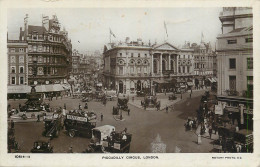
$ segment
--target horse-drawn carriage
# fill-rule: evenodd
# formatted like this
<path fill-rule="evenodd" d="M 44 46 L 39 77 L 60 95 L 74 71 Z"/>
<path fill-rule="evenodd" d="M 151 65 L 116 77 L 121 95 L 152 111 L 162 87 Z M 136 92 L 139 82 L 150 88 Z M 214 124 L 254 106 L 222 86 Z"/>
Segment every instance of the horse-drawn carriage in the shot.
<path fill-rule="evenodd" d="M 129 109 L 127 104 L 128 104 L 129 99 L 125 97 L 120 97 L 119 96 L 117 105 L 115 108 L 113 105 L 113 115 L 119 115 L 119 111 L 120 109 L 125 111 L 129 111 L 131 109 Z"/>

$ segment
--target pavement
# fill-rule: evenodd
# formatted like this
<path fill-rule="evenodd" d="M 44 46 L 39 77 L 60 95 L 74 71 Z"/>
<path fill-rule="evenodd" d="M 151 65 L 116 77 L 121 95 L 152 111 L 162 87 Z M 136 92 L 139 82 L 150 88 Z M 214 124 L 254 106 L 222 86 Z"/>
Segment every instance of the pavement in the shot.
<path fill-rule="evenodd" d="M 191 99 L 188 93 L 183 94 L 182 99 L 175 103 L 173 108 L 166 113 L 165 109 L 158 111 L 150 111 L 148 112 L 140 108 L 133 105 L 128 105 L 131 111 L 129 116 L 125 111 L 122 112 L 124 121 L 119 121 L 115 120 L 112 114 L 112 110 L 113 106 L 116 106 L 117 101 L 108 101 L 105 106 L 101 104 L 101 102 L 94 101 L 88 102 L 89 110 L 95 111 L 98 117 L 97 126 L 108 125 L 114 125 L 117 131 L 123 131 L 126 127 L 128 132 L 132 134 L 132 140 L 130 149 L 130 153 L 150 153 L 154 151 L 152 145 L 156 140 L 158 135 L 162 146 L 165 146 L 165 153 L 172 153 L 176 152 L 176 147 L 180 153 L 205 153 L 212 152 L 213 148 L 212 141 L 214 140 L 206 136 L 202 136 L 202 142 L 199 146 L 197 143 L 198 137 L 194 131 L 185 131 L 184 124 L 189 116 L 196 116 L 196 110 L 199 106 L 200 98 L 204 94 L 205 90 L 201 91 L 193 91 Z M 44 129 L 44 122 L 33 122 L 21 123 L 17 122 L 15 125 L 15 137 L 19 144 L 21 149 L 19 152 L 30 152 L 34 141 L 42 137 L 42 133 Z M 61 131 L 59 137 L 52 140 L 51 141 L 55 153 L 66 153 L 71 145 L 74 152 L 80 153 L 86 149 L 90 141 L 88 138 L 77 136 L 73 138 L 69 137 L 66 133 L 66 131 Z M 51 108 L 63 107 L 65 103 L 68 110 L 79 108 L 78 107 L 79 103 L 83 106 L 85 104 L 78 99 L 73 99 L 68 97 L 61 99 L 55 99 L 52 101 L 45 100 L 45 102 L 50 103 Z M 26 100 L 9 100 L 8 103 L 14 108 L 18 107 L 19 103 L 23 104 Z M 157 99 L 167 99 L 169 94 L 166 96 L 163 94 L 159 94 Z M 100 120 L 101 112 L 103 115 L 103 121 Z M 179 100 L 181 95 L 176 94 Z M 137 100 L 142 100 L 138 96 Z"/>

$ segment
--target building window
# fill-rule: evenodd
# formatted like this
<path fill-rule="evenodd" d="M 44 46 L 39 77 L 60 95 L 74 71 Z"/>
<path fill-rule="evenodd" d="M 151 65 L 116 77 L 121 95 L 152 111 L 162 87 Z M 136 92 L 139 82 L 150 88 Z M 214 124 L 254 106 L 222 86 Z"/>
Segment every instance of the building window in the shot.
<path fill-rule="evenodd" d="M 253 58 L 247 58 L 247 69 L 253 69 Z"/>
<path fill-rule="evenodd" d="M 235 39 L 233 40 L 227 40 L 227 43 L 230 44 L 236 44 L 237 42 L 237 40 Z"/>
<path fill-rule="evenodd" d="M 20 67 L 20 68 L 19 72 L 22 73 L 24 73 L 24 67 Z"/>
<path fill-rule="evenodd" d="M 20 48 L 19 51 L 20 52 L 24 52 L 24 48 Z"/>
<path fill-rule="evenodd" d="M 122 53 L 120 53 L 120 56 L 122 56 Z"/>
<path fill-rule="evenodd" d="M 42 63 L 43 59 L 42 56 L 39 56 L 38 59 L 39 63 Z"/>
<path fill-rule="evenodd" d="M 185 59 L 185 55 L 183 55 L 184 60 Z"/>
<path fill-rule="evenodd" d="M 11 84 L 15 84 L 15 77 L 12 77 L 11 80 Z"/>
<path fill-rule="evenodd" d="M 24 77 L 20 77 L 20 84 L 24 84 Z"/>
<path fill-rule="evenodd" d="M 139 67 L 137 67 L 137 73 L 141 73 L 141 68 Z"/>
<path fill-rule="evenodd" d="M 180 66 L 178 70 L 179 72 L 180 74 L 181 72 L 181 68 Z"/>
<path fill-rule="evenodd" d="M 138 57 L 140 57 L 140 53 L 138 53 Z"/>
<path fill-rule="evenodd" d="M 190 68 L 191 67 L 187 66 L 187 73 L 190 73 Z"/>
<path fill-rule="evenodd" d="M 249 91 L 253 92 L 253 76 L 247 76 L 247 91 Z"/>
<path fill-rule="evenodd" d="M 246 38 L 245 41 L 246 43 L 250 43 L 253 42 L 253 38 Z"/>
<path fill-rule="evenodd" d="M 134 74 L 134 67 L 130 67 L 130 73 L 133 74 Z"/>
<path fill-rule="evenodd" d="M 123 67 L 119 67 L 119 75 L 123 75 Z"/>
<path fill-rule="evenodd" d="M 28 45 L 28 49 L 30 53 L 32 50 L 32 45 Z"/>
<path fill-rule="evenodd" d="M 31 64 L 32 60 L 32 56 L 29 56 L 28 59 L 28 60 Z"/>
<path fill-rule="evenodd" d="M 229 76 L 229 85 L 230 91 L 236 91 L 236 76 Z"/>
<path fill-rule="evenodd" d="M 230 60 L 229 58 L 229 68 L 232 69 L 236 69 L 236 59 L 235 58 L 231 58 Z"/>
<path fill-rule="evenodd" d="M 131 53 L 131 57 L 135 56 L 134 55 L 134 53 Z"/>
<path fill-rule="evenodd" d="M 155 60 L 153 60 L 153 73 L 158 73 L 157 65 L 157 61 Z"/>
<path fill-rule="evenodd" d="M 16 63 L 16 57 L 15 56 L 11 56 L 11 63 Z"/>
<path fill-rule="evenodd" d="M 185 66 L 183 66 L 183 73 L 185 73 Z"/>
<path fill-rule="evenodd" d="M 16 71 L 15 66 L 12 66 L 11 69 L 11 73 L 16 73 Z"/>
<path fill-rule="evenodd" d="M 36 52 L 37 48 L 35 44 L 33 47 L 33 51 Z"/>
<path fill-rule="evenodd" d="M 10 48 L 10 52 L 15 52 L 15 48 Z"/>
<path fill-rule="evenodd" d="M 143 70 L 146 75 L 147 72 L 147 68 L 145 67 L 144 66 Z"/>
<path fill-rule="evenodd" d="M 24 56 L 19 56 L 19 63 L 24 63 Z"/>

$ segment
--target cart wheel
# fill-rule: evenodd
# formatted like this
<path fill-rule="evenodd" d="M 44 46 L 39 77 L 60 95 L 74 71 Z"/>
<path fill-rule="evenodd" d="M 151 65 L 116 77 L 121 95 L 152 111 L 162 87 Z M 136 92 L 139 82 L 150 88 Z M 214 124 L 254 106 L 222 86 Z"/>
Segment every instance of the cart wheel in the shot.
<path fill-rule="evenodd" d="M 74 130 L 70 130 L 69 133 L 69 134 L 70 137 L 74 137 L 75 135 L 75 131 Z"/>

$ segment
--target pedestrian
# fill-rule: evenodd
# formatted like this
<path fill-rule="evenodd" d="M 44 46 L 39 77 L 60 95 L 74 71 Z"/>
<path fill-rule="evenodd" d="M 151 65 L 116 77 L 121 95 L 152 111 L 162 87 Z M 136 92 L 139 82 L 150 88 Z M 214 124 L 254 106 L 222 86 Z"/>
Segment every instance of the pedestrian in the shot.
<path fill-rule="evenodd" d="M 14 129 L 14 123 L 12 119 L 11 122 L 11 129 Z"/>
<path fill-rule="evenodd" d="M 211 140 L 212 132 L 212 126 L 209 126 L 209 132 L 210 138 Z"/>
<path fill-rule="evenodd" d="M 79 111 L 81 108 L 81 104 L 79 102 Z"/>
<path fill-rule="evenodd" d="M 166 104 L 166 113 L 168 113 L 168 106 Z"/>
<path fill-rule="evenodd" d="M 64 103 L 64 108 L 66 111 L 66 103 Z"/>
<path fill-rule="evenodd" d="M 166 95 L 166 88 L 165 90 L 165 97 Z"/>
<path fill-rule="evenodd" d="M 37 122 L 40 122 L 40 115 L 38 113 L 37 118 Z"/>
<path fill-rule="evenodd" d="M 103 121 L 103 114 L 101 112 L 101 121 Z"/>
<path fill-rule="evenodd" d="M 191 92 L 190 94 L 190 99 L 191 97 Z"/>
<path fill-rule="evenodd" d="M 68 153 L 73 153 L 73 150 L 72 145 L 69 149 Z"/>
<path fill-rule="evenodd" d="M 21 109 L 21 104 L 19 102 L 19 109 Z"/>
<path fill-rule="evenodd" d="M 128 115 L 130 115 L 130 109 L 128 109 Z"/>

